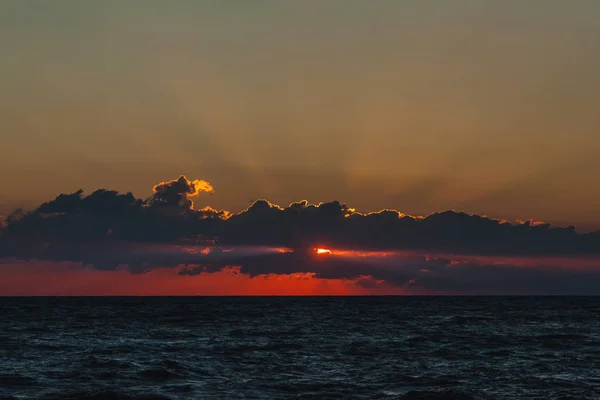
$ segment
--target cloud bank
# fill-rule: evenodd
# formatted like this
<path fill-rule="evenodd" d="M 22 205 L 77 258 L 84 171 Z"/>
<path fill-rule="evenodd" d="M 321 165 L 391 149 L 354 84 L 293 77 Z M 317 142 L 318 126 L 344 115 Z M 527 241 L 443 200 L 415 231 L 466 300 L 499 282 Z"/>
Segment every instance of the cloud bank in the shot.
<path fill-rule="evenodd" d="M 325 244 L 340 247 L 357 247 L 365 249 L 393 249 L 443 251 L 459 253 L 497 254 L 591 254 L 600 252 L 600 231 L 584 234 L 577 233 L 574 226 L 556 227 L 538 221 L 521 221 L 512 224 L 507 221 L 454 211 L 437 212 L 424 217 L 409 216 L 392 209 L 363 214 L 338 201 L 332 201 L 315 205 L 302 201 L 282 207 L 263 200 L 256 201 L 248 208 L 238 213 L 215 209 L 209 206 L 196 209 L 191 199 L 203 193 L 215 192 L 210 183 L 202 180 L 189 180 L 184 175 L 175 180 L 159 183 L 153 187 L 153 194 L 147 199 L 136 199 L 132 193 L 121 194 L 113 190 L 100 189 L 86 196 L 80 190 L 70 194 L 61 194 L 30 212 L 17 211 L 4 219 L 2 228 L 5 241 L 22 242 L 69 240 L 88 241 L 110 237 L 115 240 L 146 242 L 171 242 L 179 240 L 205 240 L 230 245 L 259 245 L 297 247 Z"/>
<path fill-rule="evenodd" d="M 593 294 L 600 294 L 600 232 L 579 235 L 573 227 L 555 227 L 536 221 L 509 222 L 461 212 L 448 211 L 421 217 L 410 216 L 393 209 L 363 214 L 337 201 L 314 205 L 301 201 L 282 207 L 260 199 L 245 210 L 235 214 L 210 207 L 196 208 L 191 198 L 214 191 L 209 182 L 182 177 L 155 185 L 149 199 L 138 199 L 133 194 L 101 189 L 86 196 L 80 191 L 60 195 L 29 212 L 18 210 L 1 219 L 0 256 L 0 279 L 11 284 L 0 287 L 0 294 L 22 293 L 24 281 L 36 282 L 46 274 L 55 273 L 71 281 L 72 294 L 85 291 L 85 282 L 108 278 L 150 284 L 150 276 L 177 283 L 162 290 L 146 288 L 146 294 L 232 294 L 227 282 L 235 282 L 237 294 Z M 33 284 L 35 293 L 64 292 L 56 279 L 47 279 L 54 285 Z M 108 287 L 94 286 L 89 293 L 116 293 Z M 63 263 L 77 266 L 78 273 L 64 271 Z M 206 281 L 223 289 L 207 290 Z M 317 255 L 316 247 L 332 249 Z M 286 286 L 282 293 L 274 288 Z M 184 290 L 191 281 L 197 284 Z M 131 294 L 144 292 L 132 289 Z"/>

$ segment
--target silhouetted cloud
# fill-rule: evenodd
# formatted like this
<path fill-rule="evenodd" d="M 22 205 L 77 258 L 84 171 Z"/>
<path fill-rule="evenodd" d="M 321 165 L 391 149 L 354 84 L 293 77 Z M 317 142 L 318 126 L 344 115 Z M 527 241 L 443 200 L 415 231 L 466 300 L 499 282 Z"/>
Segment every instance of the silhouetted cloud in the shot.
<path fill-rule="evenodd" d="M 7 217 L 3 215 L 0 215 L 0 237 L 4 236 L 6 233 L 7 225 L 8 227 Z"/>
<path fill-rule="evenodd" d="M 301 201 L 282 207 L 260 199 L 245 210 L 235 214 L 209 207 L 194 209 L 190 198 L 210 187 L 183 177 L 157 185 L 154 194 L 144 202 L 130 194 L 101 189 L 85 197 L 82 191 L 60 195 L 31 212 L 17 210 L 0 220 L 3 232 L 0 242 L 0 276 L 12 282 L 2 290 L 7 293 L 70 293 L 123 294 L 130 293 L 179 294 L 183 293 L 214 294 L 457 294 L 600 294 L 599 233 L 577 234 L 574 227 L 560 228 L 533 221 L 515 223 L 452 211 L 416 218 L 391 209 L 363 214 L 336 201 L 314 205 Z M 65 279 L 81 280 L 80 286 L 71 292 L 39 265 L 60 266 L 57 273 Z M 150 273 L 154 280 L 145 290 L 134 290 L 136 284 L 148 286 L 148 279 L 134 278 Z M 36 281 L 39 291 L 28 291 L 27 283 Z M 318 246 L 332 250 L 320 255 L 315 251 Z M 104 282 L 102 286 L 91 287 L 87 282 Z M 160 287 L 161 279 L 167 279 L 170 286 Z M 113 290 L 110 279 L 119 280 Z M 193 284 L 184 284 L 182 279 L 190 279 Z"/>
<path fill-rule="evenodd" d="M 573 270 L 568 268 L 569 260 L 563 260 L 565 267 L 560 269 L 547 267 L 542 263 L 535 267 L 521 267 L 505 264 L 459 264 L 451 268 L 429 273 L 422 273 L 411 283 L 416 287 L 436 292 L 446 293 L 490 295 L 558 295 L 562 294 L 595 295 L 600 294 L 600 266 L 597 260 L 589 263 L 593 267 L 583 270 Z"/>
<path fill-rule="evenodd" d="M 273 285 L 311 281 L 312 290 L 316 290 L 317 283 L 335 283 L 349 289 L 344 293 L 334 289 L 319 288 L 319 294 L 423 294 L 548 295 L 565 294 L 600 295 L 600 258 L 549 258 L 433 255 L 401 252 L 367 253 L 334 250 L 330 256 L 319 256 L 312 252 L 292 251 L 280 248 L 252 247 L 217 248 L 210 247 L 161 245 L 121 245 L 112 247 L 86 247 L 85 251 L 72 253 L 79 261 L 52 260 L 50 250 L 44 260 L 0 259 L 0 278 L 13 284 L 0 285 L 0 293 L 47 293 L 74 288 L 71 294 L 80 293 L 75 282 L 69 281 L 66 289 L 63 281 L 51 273 L 59 266 L 58 271 L 64 279 L 82 279 L 81 284 L 90 288 L 89 294 L 128 294 L 117 289 L 126 283 L 133 293 L 187 294 L 194 289 L 196 294 L 273 294 Z M 278 294 L 298 293 L 292 285 L 279 288 Z M 225 286 L 236 282 L 245 286 L 238 293 Z M 181 282 L 180 291 L 170 284 L 174 281 Z M 176 276 L 192 280 L 187 285 Z M 101 288 L 92 284 L 100 281 L 105 282 Z M 134 291 L 131 287 L 136 281 L 138 286 Z M 232 280 L 231 276 L 239 276 L 239 280 Z M 263 286 L 271 287 L 266 293 Z M 35 285 L 45 285 L 42 290 Z M 167 279 L 161 288 L 162 279 Z M 115 281 L 110 285 L 111 276 Z M 64 270 L 68 265 L 68 275 Z M 144 276 L 161 277 L 156 279 Z"/>
<path fill-rule="evenodd" d="M 178 179 L 159 183 L 153 187 L 153 195 L 150 200 L 150 206 L 155 207 L 177 207 L 188 210 L 193 208 L 193 203 L 191 198 L 197 196 L 202 192 L 213 193 L 214 190 L 211 184 L 203 180 L 189 180 L 182 174 Z"/>
<path fill-rule="evenodd" d="M 87 196 L 80 190 L 70 194 L 62 194 L 29 213 L 14 213 L 5 219 L 5 234 L 0 246 L 0 255 L 11 255 L 22 252 L 22 247 L 31 252 L 35 244 L 61 241 L 120 240 L 142 242 L 172 242 L 181 240 L 228 245 L 252 245 L 297 247 L 334 246 L 338 248 L 385 249 L 397 249 L 458 253 L 497 254 L 569 254 L 600 253 L 600 232 L 580 234 L 575 231 L 575 227 L 555 227 L 537 221 L 526 221 L 513 224 L 506 221 L 454 211 L 447 211 L 420 217 L 406 215 L 399 211 L 390 209 L 364 214 L 336 201 L 313 205 L 304 200 L 282 207 L 265 200 L 258 200 L 245 210 L 235 214 L 207 206 L 195 210 L 191 198 L 203 192 L 211 193 L 215 190 L 205 180 L 190 180 L 182 175 L 178 179 L 154 185 L 152 196 L 145 201 L 135 198 L 131 193 L 123 194 L 110 190 L 100 189 Z"/>
<path fill-rule="evenodd" d="M 448 211 L 422 217 L 409 215 L 390 209 L 364 214 L 337 201 L 315 204 L 301 201 L 282 207 L 260 199 L 245 210 L 234 213 L 209 207 L 195 208 L 191 199 L 202 192 L 213 192 L 209 182 L 182 177 L 155 185 L 153 195 L 145 200 L 137 199 L 133 194 L 101 189 L 85 196 L 82 191 L 60 195 L 29 213 L 19 209 L 0 220 L 0 259 L 25 260 L 24 266 L 41 262 L 73 263 L 98 272 L 124 271 L 131 275 L 146 274 L 150 271 L 169 269 L 171 275 L 213 281 L 213 275 L 230 278 L 233 273 L 243 275 L 246 283 L 257 285 L 264 279 L 312 280 L 307 289 L 317 290 L 323 282 L 335 282 L 337 294 L 351 287 L 353 293 L 466 293 L 489 294 L 600 294 L 600 253 L 600 232 L 579 235 L 573 226 L 562 228 L 531 220 L 515 223 L 462 212 Z M 331 254 L 317 255 L 314 248 L 331 248 Z"/>

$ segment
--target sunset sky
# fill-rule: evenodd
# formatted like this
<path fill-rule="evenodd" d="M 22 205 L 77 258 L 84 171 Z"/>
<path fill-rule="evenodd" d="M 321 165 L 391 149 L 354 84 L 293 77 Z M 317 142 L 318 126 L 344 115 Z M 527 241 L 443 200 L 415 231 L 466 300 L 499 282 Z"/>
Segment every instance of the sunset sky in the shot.
<path fill-rule="evenodd" d="M 591 0 L 451 0 L 162 1 L 158 0 L 49 1 L 9 0 L 0 2 L 0 130 L 2 137 L 0 164 L 0 294 L 600 294 L 600 230 L 600 134 L 600 1 Z M 164 247 L 201 237 L 211 243 L 161 252 Z M 134 195 L 96 191 L 104 188 Z M 29 214 L 10 212 L 22 206 Z"/>
<path fill-rule="evenodd" d="M 0 215 L 19 205 L 31 208 L 60 193 L 108 187 L 147 197 L 153 184 L 182 173 L 208 180 L 217 190 L 205 203 L 238 212 L 260 197 L 282 204 L 307 198 L 310 202 L 341 200 L 367 212 L 389 207 L 420 216 L 449 208 L 510 219 L 537 219 L 589 230 L 600 228 L 600 163 L 597 155 L 600 142 L 600 3 L 592 0 L 488 1 L 471 0 L 441 1 L 229 1 L 42 1 L 17 0 L 0 3 L 0 129 L 4 151 L 0 160 Z"/>

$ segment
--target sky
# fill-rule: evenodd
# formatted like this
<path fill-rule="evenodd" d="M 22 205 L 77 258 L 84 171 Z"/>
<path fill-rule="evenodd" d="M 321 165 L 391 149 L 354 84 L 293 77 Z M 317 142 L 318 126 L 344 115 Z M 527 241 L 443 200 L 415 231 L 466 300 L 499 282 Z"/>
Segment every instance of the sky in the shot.
<path fill-rule="evenodd" d="M 216 190 L 210 205 L 239 212 L 253 200 L 264 197 L 280 205 L 307 198 L 311 202 L 341 200 L 367 212 L 389 207 L 419 216 L 448 208 L 513 219 L 536 219 L 588 229 L 600 228 L 600 163 L 596 160 L 600 137 L 600 3 L 594 0 L 494 1 L 363 1 L 359 0 L 303 1 L 170 1 L 144 0 L 92 2 L 11 0 L 0 3 L 0 45 L 4 51 L 0 65 L 0 129 L 4 150 L 0 162 L 0 213 L 21 205 L 32 207 L 60 193 L 104 187 L 132 191 L 139 196 L 149 196 L 151 184 L 183 174 L 211 181 Z"/>
<path fill-rule="evenodd" d="M 83 189 L 76 197 L 48 206 L 89 227 L 47 220 L 40 225 L 59 235 L 139 235 L 160 232 L 170 223 L 156 208 L 176 202 L 186 215 L 224 218 L 204 206 L 231 212 L 236 218 L 216 223 L 232 240 L 273 239 L 251 229 L 287 226 L 287 216 L 300 211 L 308 227 L 354 212 L 346 239 L 354 245 L 362 223 L 391 243 L 410 236 L 413 225 L 427 233 L 452 232 L 467 221 L 473 229 L 463 250 L 484 250 L 476 237 L 499 238 L 503 257 L 512 244 L 534 243 L 537 249 L 592 252 L 599 236 L 579 236 L 568 230 L 549 231 L 540 221 L 563 227 L 574 225 L 580 234 L 600 229 L 600 31 L 600 2 L 593 0 L 453 0 L 354 0 L 252 1 L 152 0 L 56 1 L 8 0 L 0 2 L 0 184 L 0 240 L 6 232 L 37 234 L 42 202 Z M 423 247 L 432 243 L 419 238 L 415 270 L 390 284 L 385 273 L 378 277 L 369 266 L 353 274 L 326 274 L 312 263 L 298 271 L 250 270 L 243 263 L 212 271 L 211 279 L 222 279 L 225 294 L 233 284 L 238 293 L 278 291 L 284 278 L 304 282 L 293 286 L 303 293 L 427 293 L 464 290 L 464 277 L 444 270 L 433 280 Z M 106 271 L 69 253 L 23 267 L 20 258 L 0 259 L 1 294 L 22 289 L 33 275 L 41 284 L 37 293 L 60 293 L 60 281 L 81 282 L 77 288 L 68 287 L 65 293 L 85 291 L 87 281 L 127 273 L 131 265 Z M 522 259 L 482 261 L 486 273 L 467 292 L 506 290 L 490 284 L 500 276 L 511 276 L 514 292 L 529 275 L 511 274 Z M 523 291 L 562 293 L 559 282 L 576 278 L 566 292 L 589 289 L 585 284 L 599 279 L 594 258 L 581 279 L 567 276 L 572 265 L 563 259 L 564 276 L 551 274 L 547 285 L 525 285 Z M 152 269 L 157 282 L 209 278 L 173 263 Z M 100 224 L 94 213 L 114 199 L 138 225 L 128 225 L 113 214 Z M 537 261 L 524 267 L 527 271 L 555 271 L 531 249 L 522 250 Z M 135 198 L 118 198 L 106 193 L 84 200 L 100 187 L 134 194 Z M 42 290 L 48 279 L 36 272 L 45 265 L 56 273 L 55 285 Z M 34 212 L 20 221 L 8 214 L 18 206 Z M 446 268 L 462 265 L 458 254 L 449 254 Z M 0 256 L 15 256 L 12 246 L 0 244 Z M 207 229 L 203 221 L 187 225 L 181 227 Z M 240 226 L 248 229 L 241 239 L 234 236 Z M 396 229 L 397 237 L 385 237 L 386 229 Z M 155 187 L 166 183 L 164 197 Z M 127 278 L 137 282 L 141 275 L 136 272 Z M 176 185 L 193 186 L 177 193 Z M 385 208 L 400 212 L 374 214 Z M 471 263 L 460 272 L 470 276 Z M 149 285 L 138 293 L 154 293 Z M 415 281 L 429 283 L 415 290 Z M 469 213 L 434 214 L 449 210 Z M 336 200 L 353 210 L 339 209 Z M 403 215 L 432 217 L 401 219 Z M 150 203 L 133 203 L 150 197 Z"/>

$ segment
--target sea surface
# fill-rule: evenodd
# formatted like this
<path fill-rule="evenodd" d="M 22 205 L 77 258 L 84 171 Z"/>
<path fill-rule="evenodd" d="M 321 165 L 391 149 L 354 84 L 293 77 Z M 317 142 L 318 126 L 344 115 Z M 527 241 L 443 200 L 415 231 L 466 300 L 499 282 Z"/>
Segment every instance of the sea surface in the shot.
<path fill-rule="evenodd" d="M 259 297 L 59 298 L 0 298 L 0 399 L 312 399 L 600 399 L 600 297 Z"/>

